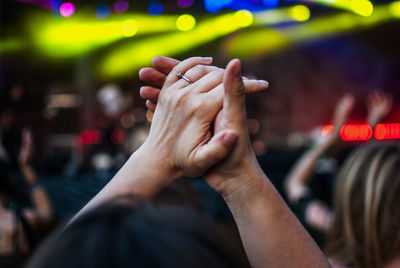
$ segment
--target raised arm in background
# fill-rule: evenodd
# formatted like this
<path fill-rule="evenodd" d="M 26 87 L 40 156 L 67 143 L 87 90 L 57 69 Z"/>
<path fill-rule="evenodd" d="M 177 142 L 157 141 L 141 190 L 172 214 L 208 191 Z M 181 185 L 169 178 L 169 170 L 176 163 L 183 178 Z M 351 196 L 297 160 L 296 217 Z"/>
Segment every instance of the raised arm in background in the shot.
<path fill-rule="evenodd" d="M 367 122 L 371 127 L 375 127 L 385 116 L 387 116 L 391 109 L 393 100 L 392 96 L 389 94 L 379 90 L 375 90 L 370 93 L 367 98 L 367 110 L 368 108 Z"/>
<path fill-rule="evenodd" d="M 49 223 L 52 219 L 53 214 L 51 205 L 49 199 L 45 190 L 41 185 L 38 177 L 36 174 L 31 162 L 34 150 L 32 133 L 29 129 L 24 129 L 22 133 L 22 142 L 20 151 L 19 156 L 19 162 L 21 171 L 26 182 L 29 188 L 30 195 L 33 206 L 33 209 L 25 209 L 23 213 L 27 220 L 34 229 L 38 227 Z"/>
<path fill-rule="evenodd" d="M 222 195 L 231 210 L 237 224 L 245 250 L 250 262 L 253 267 L 330 267 L 323 254 L 289 209 L 272 184 L 263 172 L 258 163 L 250 143 L 246 120 L 245 103 L 245 87 L 241 75 L 241 64 L 239 60 L 233 60 L 228 65 L 224 74 L 223 89 L 224 89 L 223 108 L 218 114 L 214 122 L 214 135 L 218 136 L 229 130 L 238 134 L 238 139 L 232 151 L 228 157 L 208 171 L 204 178 L 210 186 Z M 157 68 L 159 77 L 168 73 L 168 64 L 164 64 L 165 69 Z M 155 114 L 161 109 L 157 103 L 157 99 L 150 102 L 156 105 Z M 144 79 L 143 70 L 140 78 L 146 82 L 151 81 Z M 156 84 L 152 80 L 152 84 L 161 88 L 162 84 Z M 163 102 L 161 95 L 158 103 Z M 142 97 L 148 93 L 142 91 Z M 170 61 L 166 58 L 162 61 Z"/>
<path fill-rule="evenodd" d="M 289 173 L 285 181 L 285 189 L 290 202 L 294 203 L 309 191 L 309 187 L 308 185 L 317 162 L 319 158 L 325 154 L 326 152 L 340 141 L 340 129 L 347 121 L 354 104 L 354 97 L 350 95 L 345 95 L 338 103 L 335 110 L 332 123 L 334 128 L 331 132 L 317 140 L 316 144 L 300 158 Z"/>

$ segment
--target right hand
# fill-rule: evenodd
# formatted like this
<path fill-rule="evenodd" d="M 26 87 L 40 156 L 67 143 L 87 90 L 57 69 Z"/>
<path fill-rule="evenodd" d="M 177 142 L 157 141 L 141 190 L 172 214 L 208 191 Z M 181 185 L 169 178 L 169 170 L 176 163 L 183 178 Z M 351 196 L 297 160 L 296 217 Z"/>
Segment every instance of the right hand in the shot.
<path fill-rule="evenodd" d="M 329 149 L 329 148 L 337 143 L 340 139 L 340 130 L 343 125 L 347 122 L 354 105 L 355 100 L 353 95 L 349 94 L 345 94 L 340 100 L 337 104 L 335 110 L 332 125 L 333 123 L 334 129 L 325 136 L 323 136 L 317 141 L 317 145 L 325 150 Z"/>
<path fill-rule="evenodd" d="M 258 178 L 264 175 L 257 161 L 251 145 L 247 125 L 245 103 L 245 87 L 241 73 L 241 64 L 240 60 L 236 59 L 230 62 L 227 66 L 224 75 L 223 85 L 225 94 L 224 97 L 223 109 L 218 115 L 214 123 L 214 127 L 215 135 L 226 129 L 230 129 L 238 133 L 238 140 L 233 149 L 225 159 L 205 174 L 205 180 L 212 188 L 226 197 L 235 192 L 239 189 L 251 182 L 252 175 L 257 172 Z"/>

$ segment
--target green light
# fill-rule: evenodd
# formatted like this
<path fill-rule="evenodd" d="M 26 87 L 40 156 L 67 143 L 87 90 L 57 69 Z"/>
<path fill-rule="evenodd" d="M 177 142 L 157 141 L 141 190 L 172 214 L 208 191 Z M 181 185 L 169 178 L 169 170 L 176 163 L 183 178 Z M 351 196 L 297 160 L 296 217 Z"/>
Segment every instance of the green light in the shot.
<path fill-rule="evenodd" d="M 351 4 L 351 9 L 357 14 L 367 17 L 372 15 L 373 11 L 373 6 L 371 2 L 369 1 L 362 0 L 358 0 L 356 1 L 352 1 Z"/>
<path fill-rule="evenodd" d="M 26 41 L 25 43 L 22 39 L 16 38 L 9 38 L 7 39 L 2 39 L 0 42 L 0 55 L 21 50 L 22 49 L 26 46 Z"/>
<path fill-rule="evenodd" d="M 390 11 L 393 16 L 400 18 L 400 1 L 398 1 L 390 3 L 389 8 Z"/>
<path fill-rule="evenodd" d="M 233 32 L 250 24 L 251 24 L 248 13 L 241 12 L 222 15 L 211 19 L 206 20 L 200 23 L 193 29 L 189 31 L 167 34 L 163 36 L 156 36 L 122 45 L 114 51 L 107 55 L 101 63 L 98 70 L 101 77 L 108 79 L 129 75 L 141 67 L 150 64 L 153 57 L 160 55 L 171 56 L 188 50 L 199 45 L 206 43 Z M 242 19 L 238 20 L 238 15 Z"/>
<path fill-rule="evenodd" d="M 367 17 L 372 15 L 373 11 L 373 4 L 368 0 L 328 0 L 330 1 L 324 0 L 313 0 L 311 1 L 319 3 L 321 4 L 338 8 L 347 10 L 355 13 L 359 15 Z"/>
<path fill-rule="evenodd" d="M 188 14 L 184 14 L 184 15 L 179 16 L 176 23 L 176 27 L 181 31 L 188 31 L 192 30 L 195 26 L 196 24 L 196 20 L 193 16 Z"/>
<path fill-rule="evenodd" d="M 228 57 L 248 57 L 261 54 L 268 54 L 294 43 L 298 43 L 317 38 L 351 30 L 367 28 L 372 26 L 395 18 L 393 14 L 393 3 L 390 5 L 385 5 L 376 7 L 372 15 L 368 17 L 359 16 L 349 13 L 343 13 L 313 20 L 293 27 L 288 27 L 280 28 L 280 30 L 262 29 L 244 32 L 234 36 L 224 44 L 225 50 L 229 53 Z"/>
<path fill-rule="evenodd" d="M 310 12 L 309 8 L 303 5 L 296 5 L 290 9 L 290 12 L 294 19 L 298 21 L 305 21 L 309 20 L 310 16 Z"/>
<path fill-rule="evenodd" d="M 133 36 L 137 33 L 138 29 L 138 23 L 134 20 L 128 19 L 130 20 L 125 20 L 122 24 L 122 32 L 124 36 L 129 37 Z"/>
<path fill-rule="evenodd" d="M 34 44 L 42 54 L 53 57 L 60 58 L 75 57 L 89 52 L 100 47 L 108 45 L 118 40 L 136 35 L 172 31 L 176 31 L 176 22 L 177 16 L 167 16 L 169 15 L 155 17 L 147 15 L 135 14 L 126 14 L 115 16 L 103 21 L 98 20 L 84 16 L 76 16 L 67 19 L 61 18 L 46 17 L 45 15 L 35 17 L 29 22 Z"/>

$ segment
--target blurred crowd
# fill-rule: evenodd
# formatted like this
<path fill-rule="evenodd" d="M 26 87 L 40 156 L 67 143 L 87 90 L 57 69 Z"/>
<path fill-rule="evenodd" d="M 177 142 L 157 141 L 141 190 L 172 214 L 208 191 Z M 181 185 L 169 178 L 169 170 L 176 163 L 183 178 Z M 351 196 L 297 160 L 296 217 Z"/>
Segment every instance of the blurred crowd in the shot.
<path fill-rule="evenodd" d="M 0 108 L 0 267 L 19 267 L 25 264 L 35 251 L 52 232 L 60 232 L 76 212 L 111 180 L 133 153 L 141 146 L 148 136 L 153 113 L 142 108 L 134 108 L 129 98 L 116 85 L 107 85 L 98 91 L 95 106 L 96 122 L 72 137 L 58 137 L 58 141 L 65 141 L 69 144 L 67 157 L 58 168 L 52 170 L 52 161 L 57 162 L 57 150 L 53 151 L 49 160 L 45 158 L 50 138 L 44 129 L 46 125 L 37 115 L 50 118 L 55 108 L 39 107 L 29 101 L 29 97 L 22 86 L 16 85 L 8 90 Z M 390 143 L 372 140 L 367 143 L 356 143 L 346 144 L 340 137 L 340 128 L 348 122 L 353 108 L 359 104 L 351 94 L 346 94 L 338 103 L 332 115 L 332 128 L 329 133 L 309 134 L 311 144 L 293 151 L 291 155 L 280 154 L 283 160 L 278 161 L 273 154 L 279 155 L 263 143 L 252 142 L 262 169 L 269 177 L 274 172 L 282 175 L 270 179 L 298 219 L 332 263 L 348 267 L 400 267 L 400 172 L 400 151 L 398 141 Z M 166 224 L 189 233 L 196 232 L 184 225 L 195 226 L 196 219 L 187 219 L 182 216 L 186 210 L 200 214 L 210 222 L 224 227 L 220 238 L 236 250 L 218 252 L 228 258 L 239 267 L 249 265 L 246 254 L 252 264 L 252 256 L 241 244 L 235 220 L 223 199 L 200 178 L 175 181 L 153 197 L 151 202 L 140 200 L 124 200 L 108 204 L 103 211 L 94 211 L 78 223 L 96 228 L 97 235 L 101 236 L 102 228 L 122 228 L 118 224 L 104 223 L 106 227 L 90 223 L 98 218 L 117 219 L 121 213 L 130 213 L 146 219 L 142 224 L 147 224 L 175 237 L 175 243 L 180 243 L 195 251 L 203 250 L 185 236 L 160 227 L 156 222 L 163 218 Z M 381 90 L 375 90 L 366 97 L 368 111 L 366 121 L 372 127 L 381 122 L 392 111 L 393 97 Z M 139 225 L 133 228 L 145 248 L 157 248 L 157 241 L 165 241 L 155 235 L 146 237 L 146 226 Z M 128 254 L 124 241 L 116 242 L 110 238 L 113 242 L 119 255 Z M 79 267 L 108 267 L 112 265 L 85 261 Z M 134 210 L 125 204 L 141 204 L 143 201 L 147 206 Z M 260 122 L 248 120 L 249 132 Z M 65 241 L 72 241 L 79 232 L 68 234 Z M 175 209 L 167 210 L 159 204 L 173 204 Z M 215 227 L 201 221 L 201 229 Z M 94 252 L 86 258 L 93 258 L 99 253 Z M 207 237 L 212 245 L 219 242 Z M 182 217 L 182 221 L 176 222 L 173 217 Z M 76 203 L 73 207 L 68 202 L 73 199 Z M 172 254 L 169 258 L 178 258 L 179 254 Z M 143 96 L 149 101 L 157 103 L 150 97 Z M 153 249 L 158 254 L 166 254 L 157 249 Z M 222 267 L 221 263 L 214 263 L 215 267 Z M 147 105 L 153 112 L 157 108 Z M 164 267 L 174 267 L 173 262 Z M 149 267 L 144 262 L 138 266 Z M 188 253 L 188 257 L 198 258 Z M 99 238 L 100 243 L 107 243 Z M 142 254 L 147 254 L 144 248 Z"/>

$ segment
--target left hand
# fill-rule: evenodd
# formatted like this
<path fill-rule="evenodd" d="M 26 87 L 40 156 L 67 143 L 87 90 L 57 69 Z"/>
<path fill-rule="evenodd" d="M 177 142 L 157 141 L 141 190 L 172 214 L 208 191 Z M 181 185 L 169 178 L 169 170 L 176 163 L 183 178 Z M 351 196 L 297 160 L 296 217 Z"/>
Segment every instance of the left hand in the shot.
<path fill-rule="evenodd" d="M 216 90 L 222 82 L 223 71 L 217 69 L 205 74 L 199 73 L 195 66 L 206 62 L 204 58 L 193 57 L 179 63 L 174 67 L 166 78 L 157 104 L 148 138 L 139 150 L 145 153 L 145 158 L 158 158 L 159 168 L 172 179 L 184 176 L 199 176 L 226 157 L 237 138 L 236 132 L 227 128 L 213 136 L 211 130 L 212 123 L 222 107 L 222 98 L 216 97 Z M 192 85 L 177 76 L 178 72 L 182 72 L 193 81 Z"/>
<path fill-rule="evenodd" d="M 153 67 L 142 68 L 139 73 L 139 77 L 142 81 L 153 86 L 143 86 L 140 91 L 141 97 L 146 100 L 146 106 L 150 111 L 154 112 L 155 110 L 160 92 L 160 90 L 163 86 L 167 76 L 171 71 L 180 61 L 172 58 L 161 56 L 156 56 L 152 61 Z M 248 79 L 243 77 L 245 89 L 245 94 L 251 94 L 260 92 L 266 90 L 268 86 L 268 82 L 263 80 L 258 80 Z M 223 69 L 213 66 L 206 66 L 212 62 L 210 62 L 205 65 L 199 67 L 198 73 L 205 74 L 216 69 L 223 71 Z M 222 99 L 224 94 L 222 83 L 216 90 L 218 96 Z"/>

